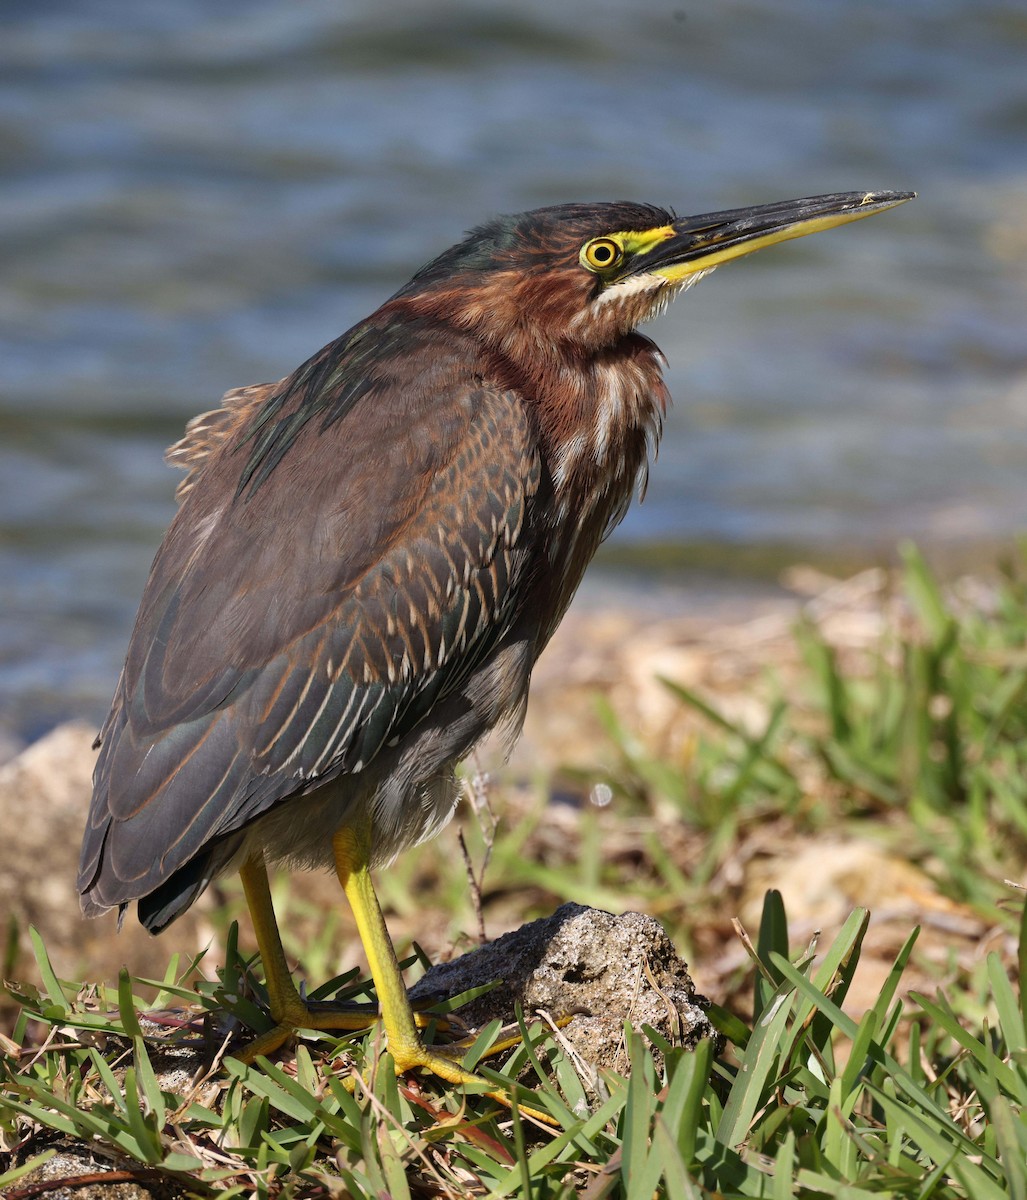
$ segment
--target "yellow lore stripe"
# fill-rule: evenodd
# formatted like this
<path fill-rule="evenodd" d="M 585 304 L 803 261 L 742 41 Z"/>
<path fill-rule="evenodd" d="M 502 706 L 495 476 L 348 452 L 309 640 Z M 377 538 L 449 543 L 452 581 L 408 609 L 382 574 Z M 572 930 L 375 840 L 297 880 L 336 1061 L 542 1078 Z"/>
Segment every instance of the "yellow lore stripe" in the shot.
<path fill-rule="evenodd" d="M 647 253 L 661 243 L 674 236 L 677 232 L 671 224 L 649 230 L 639 231 L 624 231 L 611 234 L 612 239 L 617 241 L 628 255 L 635 255 Z"/>

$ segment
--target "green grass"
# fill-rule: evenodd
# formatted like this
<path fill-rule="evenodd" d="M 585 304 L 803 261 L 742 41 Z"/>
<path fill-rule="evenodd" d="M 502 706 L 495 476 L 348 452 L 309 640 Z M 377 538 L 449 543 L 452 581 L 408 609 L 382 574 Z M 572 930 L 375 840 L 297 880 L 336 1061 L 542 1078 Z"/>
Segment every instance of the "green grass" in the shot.
<path fill-rule="evenodd" d="M 646 1029 L 625 1031 L 630 1071 L 602 1073 L 598 1096 L 542 1028 L 526 1028 L 524 1043 L 482 1070 L 508 1088 L 527 1074 L 535 1099 L 557 1122 L 550 1132 L 479 1097 L 396 1079 L 370 1035 L 342 1042 L 322 1035 L 300 1043 L 294 1063 L 226 1064 L 204 1081 L 166 1083 L 166 1044 L 144 1014 L 190 1007 L 192 1038 L 224 1029 L 226 1010 L 243 1026 L 261 1028 L 263 985 L 231 932 L 217 981 L 197 984 L 191 964 L 171 963 L 164 979 L 99 987 L 57 979 L 41 941 L 35 942 L 38 979 L 13 988 L 21 1015 L 0 1042 L 0 1191 L 14 1198 L 39 1160 L 75 1140 L 143 1179 L 162 1178 L 189 1195 L 317 1197 L 450 1196 L 634 1198 L 882 1196 L 1027 1200 L 1027 926 L 1022 893 L 1002 881 L 1020 877 L 1027 844 L 1027 588 L 1018 564 L 1009 564 L 985 602 L 964 603 L 943 592 L 915 552 L 906 550 L 902 605 L 876 645 L 858 652 L 832 644 L 811 621 L 798 628 L 803 669 L 766 682 L 766 721 L 755 732 L 726 716 L 714 699 L 668 683 L 702 734 L 672 761 L 655 755 L 603 705 L 608 741 L 599 749 L 618 802 L 601 811 L 585 804 L 557 837 L 544 790 L 534 792 L 497 834 L 471 817 L 462 828 L 473 863 L 487 861 L 483 906 L 546 912 L 564 898 L 611 908 L 649 908 L 690 951 L 702 982 L 702 948 L 738 908 L 737 862 L 770 825 L 782 846 L 822 834 L 874 837 L 919 865 L 939 894 L 997 930 L 987 954 L 970 946 L 923 962 L 917 928 L 910 928 L 857 1012 L 845 1007 L 868 964 L 868 913 L 858 909 L 822 944 L 797 948 L 780 895 L 768 892 L 755 938 L 728 930 L 748 962 L 717 995 L 713 1016 L 727 1043 L 716 1060 L 708 1043 L 688 1053 Z M 428 882 L 454 930 L 477 926 L 461 863 L 452 845 L 405 856 L 385 881 L 385 902 L 397 911 Z M 298 911 L 314 933 L 296 951 L 313 978 L 330 974 L 337 918 Z M 350 973 L 321 991 L 361 987 Z M 157 998 L 139 997 L 148 981 Z"/>
<path fill-rule="evenodd" d="M 25 1161 L 0 1177 L 7 1195 L 16 1196 L 18 1179 L 44 1160 L 52 1133 L 85 1142 L 148 1180 L 157 1174 L 199 1195 L 402 1197 L 417 1194 L 529 1197 L 605 1196 L 686 1198 L 711 1195 L 757 1197 L 890 1195 L 975 1198 L 1027 1195 L 1027 1020 L 1021 1000 L 1027 967 L 1027 928 L 1023 928 L 1016 986 L 995 954 L 987 959 L 993 1019 L 986 1029 L 965 1028 L 945 995 L 904 1003 L 898 992 L 917 933 L 911 932 L 874 1004 L 856 1022 L 840 1008 L 858 964 L 869 913 L 855 911 L 822 957 L 789 958 L 787 926 L 777 893 L 770 893 L 753 956 L 758 1004 L 752 1025 L 718 1013 L 730 1050 L 714 1063 L 710 1042 L 691 1054 L 647 1031 L 626 1030 L 631 1070 L 625 1075 L 602 1072 L 602 1097 L 581 1113 L 586 1090 L 572 1063 L 531 1032 L 498 1074 L 510 1085 L 526 1065 L 536 1072 L 535 1098 L 559 1124 L 544 1132 L 484 1100 L 410 1091 L 383 1064 L 366 1084 L 353 1071 L 368 1064 L 366 1042 L 354 1050 L 355 1067 L 342 1067 L 325 1041 L 299 1045 L 293 1070 L 263 1060 L 252 1068 L 228 1058 L 222 1077 L 171 1091 L 160 1082 L 161 1040 L 140 1027 L 141 1003 L 126 976 L 107 994 L 58 980 L 37 942 L 41 987 L 20 997 L 24 1008 L 3 1063 L 2 1134 Z M 211 1015 L 222 998 L 219 987 L 195 998 L 167 978 L 156 1005 L 189 999 Z M 248 969 L 235 950 L 221 981 L 237 987 Z M 49 1030 L 42 1042 L 29 1034 L 34 1024 Z M 663 1052 L 663 1070 L 654 1066 L 653 1046 Z"/>

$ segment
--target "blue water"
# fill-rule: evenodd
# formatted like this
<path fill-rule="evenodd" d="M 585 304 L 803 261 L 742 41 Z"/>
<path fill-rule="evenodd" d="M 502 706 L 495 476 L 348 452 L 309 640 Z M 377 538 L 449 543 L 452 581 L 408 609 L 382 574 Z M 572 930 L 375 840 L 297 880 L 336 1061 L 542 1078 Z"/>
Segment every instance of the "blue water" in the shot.
<path fill-rule="evenodd" d="M 66 715 L 103 716 L 151 556 L 171 513 L 174 482 L 160 455 L 188 418 L 235 385 L 279 377 L 378 303 L 422 263 L 488 214 L 570 199 L 641 198 L 689 212 L 844 189 L 917 188 L 921 199 L 895 212 L 727 267 L 681 300 L 651 330 L 667 353 L 676 405 L 647 499 L 618 532 L 619 549 L 650 546 L 883 546 L 906 534 L 943 545 L 1001 538 L 1027 527 L 1027 9 L 983 0 L 677 2 L 343 3 L 337 0 L 6 2 L 0 16 L 0 724 L 30 737 Z"/>

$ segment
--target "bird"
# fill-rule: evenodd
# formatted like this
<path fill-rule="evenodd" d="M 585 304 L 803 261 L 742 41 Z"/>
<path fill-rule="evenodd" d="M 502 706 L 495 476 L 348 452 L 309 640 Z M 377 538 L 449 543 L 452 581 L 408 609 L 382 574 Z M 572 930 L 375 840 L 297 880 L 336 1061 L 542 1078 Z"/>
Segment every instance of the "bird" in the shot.
<path fill-rule="evenodd" d="M 385 1039 L 398 1073 L 422 1069 L 458 1086 L 481 1082 L 450 1047 L 425 1044 L 407 994 L 370 874 L 438 832 L 451 817 L 458 795 L 457 766 L 491 730 L 515 737 L 523 720 L 533 666 L 565 614 L 591 558 L 645 485 L 669 401 L 659 348 L 637 329 L 714 268 L 770 245 L 880 213 L 914 197 L 912 191 L 838 193 L 678 218 L 671 209 L 633 202 L 562 204 L 491 219 L 423 267 L 380 307 L 279 381 L 229 391 L 218 408 L 194 419 L 166 457 L 187 472 L 176 492 L 179 506 L 153 561 L 109 714 L 102 728 L 77 883 L 87 916 L 136 904 L 140 923 L 156 934 L 186 910 L 215 878 L 239 872 L 265 971 L 271 1027 L 238 1053 L 248 1063 L 278 1050 L 301 1028 L 344 1028 L 345 1016 L 307 1005 L 291 977 L 272 905 L 267 866 L 334 869 L 349 903 L 374 981 Z"/>

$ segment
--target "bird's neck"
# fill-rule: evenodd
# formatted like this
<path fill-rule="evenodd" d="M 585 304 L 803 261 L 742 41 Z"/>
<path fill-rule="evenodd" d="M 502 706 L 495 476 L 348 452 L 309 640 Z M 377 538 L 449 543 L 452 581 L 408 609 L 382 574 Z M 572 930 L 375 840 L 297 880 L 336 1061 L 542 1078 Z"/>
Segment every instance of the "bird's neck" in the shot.
<path fill-rule="evenodd" d="M 472 302 L 460 293 L 441 292 L 394 299 L 385 307 L 460 331 L 466 346 L 476 345 L 483 375 L 493 384 L 521 393 L 537 426 L 543 459 L 550 472 L 557 501 L 569 520 L 577 503 L 585 501 L 608 512 L 608 520 L 626 504 L 658 441 L 669 398 L 662 376 L 663 355 L 651 340 L 633 331 L 605 345 L 591 346 L 553 336 L 535 314 L 504 310 L 502 288 L 490 297 L 491 308 L 479 297 Z M 555 321 L 555 329 L 567 328 L 567 319 Z"/>
<path fill-rule="evenodd" d="M 550 626 L 542 634 L 539 650 L 557 626 L 600 542 L 622 519 L 636 490 L 644 493 L 650 457 L 656 450 L 669 398 L 661 373 L 662 356 L 654 343 L 635 333 L 613 347 L 578 360 L 558 359 L 525 374 L 518 387 L 530 402 L 538 426 L 542 456 L 553 486 L 547 514 L 547 551 L 554 570 L 548 576 L 556 592 L 543 607 L 551 614 Z"/>
<path fill-rule="evenodd" d="M 559 622 L 602 538 L 623 518 L 636 488 L 644 492 L 650 454 L 655 452 L 669 398 L 662 376 L 663 357 L 653 342 L 634 332 L 604 346 L 589 348 L 552 338 L 536 321 L 486 321 L 484 307 L 453 296 L 449 308 L 434 295 L 395 298 L 387 308 L 448 329 L 455 344 L 462 343 L 464 366 L 476 360 L 475 374 L 487 385 L 518 393 L 535 428 L 543 471 L 543 485 L 537 499 L 535 518 L 552 569 L 542 573 L 536 612 L 545 614 L 534 653 L 539 653 Z"/>
<path fill-rule="evenodd" d="M 650 339 L 631 333 L 613 345 L 581 355 L 573 349 L 551 348 L 547 357 L 535 356 L 516 364 L 520 373 L 519 388 L 531 404 L 538 426 L 543 455 L 550 472 L 559 514 L 570 521 L 591 515 L 581 509 L 593 509 L 608 522 L 625 507 L 658 442 L 669 398 L 662 376 L 662 355 Z"/>

